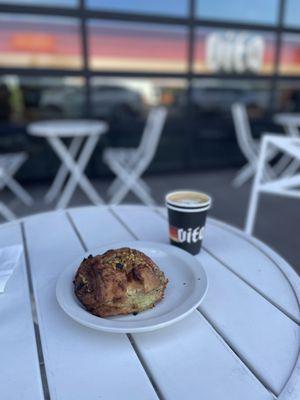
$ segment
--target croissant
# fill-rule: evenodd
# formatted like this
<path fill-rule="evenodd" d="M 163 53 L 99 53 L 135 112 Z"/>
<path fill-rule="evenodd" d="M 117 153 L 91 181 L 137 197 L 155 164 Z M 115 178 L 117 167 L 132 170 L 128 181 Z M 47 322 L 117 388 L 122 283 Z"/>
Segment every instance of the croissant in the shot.
<path fill-rule="evenodd" d="M 102 255 L 90 256 L 82 261 L 73 280 L 75 293 L 78 299 L 89 312 L 100 317 L 105 317 L 119 315 L 134 314 L 153 307 L 163 298 L 166 285 L 168 281 L 164 274 L 154 262 L 146 255 L 140 251 L 128 248 L 121 248 L 110 250 Z"/>

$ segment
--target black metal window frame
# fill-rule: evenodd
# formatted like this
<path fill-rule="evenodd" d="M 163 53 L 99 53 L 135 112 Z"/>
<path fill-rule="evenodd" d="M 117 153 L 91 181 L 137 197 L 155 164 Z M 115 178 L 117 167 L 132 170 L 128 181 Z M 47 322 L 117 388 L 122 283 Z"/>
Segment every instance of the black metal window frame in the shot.
<path fill-rule="evenodd" d="M 86 111 L 87 115 L 90 107 L 91 78 L 103 76 L 137 78 L 180 78 L 186 80 L 188 93 L 190 91 L 193 79 L 207 78 L 237 80 L 263 80 L 270 83 L 270 110 L 274 109 L 274 101 L 279 82 L 289 80 L 299 80 L 299 76 L 279 75 L 279 68 L 283 34 L 288 33 L 300 34 L 300 29 L 284 26 L 284 14 L 287 0 L 279 0 L 277 14 L 277 23 L 273 25 L 248 23 L 234 21 L 205 19 L 196 15 L 196 2 L 202 0 L 187 0 L 188 11 L 186 17 L 176 17 L 156 15 L 101 11 L 87 8 L 84 0 L 78 0 L 78 5 L 74 7 L 57 7 L 0 3 L 0 14 L 12 14 L 28 16 L 48 16 L 71 17 L 77 20 L 79 24 L 82 48 L 82 68 L 78 69 L 27 68 L 11 67 L 0 67 L 0 75 L 11 75 L 43 77 L 54 77 L 75 76 L 84 78 L 86 93 Z M 148 23 L 168 25 L 176 25 L 186 27 L 187 31 L 187 71 L 182 73 L 151 72 L 147 71 L 133 72 L 126 71 L 92 70 L 89 66 L 88 20 L 105 20 Z M 275 46 L 274 71 L 271 75 L 261 74 L 257 75 L 249 74 L 208 73 L 204 74 L 193 72 L 195 40 L 196 29 L 201 27 L 267 32 L 274 33 Z"/>

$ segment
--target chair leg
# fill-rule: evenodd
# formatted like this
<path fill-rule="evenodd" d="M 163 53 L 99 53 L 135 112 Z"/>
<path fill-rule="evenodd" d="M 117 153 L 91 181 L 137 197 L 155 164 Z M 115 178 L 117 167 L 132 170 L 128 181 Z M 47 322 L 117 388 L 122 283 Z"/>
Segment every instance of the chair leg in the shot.
<path fill-rule="evenodd" d="M 110 169 L 117 175 L 122 184 L 118 190 L 113 195 L 109 203 L 112 205 L 116 205 L 121 203 L 121 202 L 136 183 L 136 182 L 143 171 L 140 165 L 133 171 L 129 171 L 122 165 L 116 160 L 112 160 L 109 164 Z"/>
<path fill-rule="evenodd" d="M 9 176 L 5 177 L 5 182 L 6 184 L 9 188 L 22 202 L 28 206 L 32 205 L 33 204 L 33 200 L 32 198 L 26 190 L 13 178 Z"/>
<path fill-rule="evenodd" d="M 16 217 L 14 213 L 2 202 L 0 202 L 0 213 L 6 220 L 11 221 L 15 219 L 16 219 Z"/>
<path fill-rule="evenodd" d="M 260 188 L 259 188 L 261 180 L 264 174 L 264 169 L 266 152 L 267 148 L 267 142 L 264 138 L 263 140 L 259 157 L 255 177 L 253 184 L 249 202 L 248 210 L 246 219 L 245 232 L 248 234 L 252 235 L 254 227 L 258 204 Z"/>
<path fill-rule="evenodd" d="M 238 187 L 242 186 L 245 183 L 254 175 L 255 171 L 253 167 L 250 163 L 248 163 L 240 170 L 232 182 L 232 185 L 237 188 Z"/>
<path fill-rule="evenodd" d="M 122 185 L 122 181 L 121 179 L 117 177 L 108 188 L 107 193 L 111 196 L 112 196 L 119 190 Z M 151 190 L 148 186 L 142 179 L 138 178 L 137 180 L 138 182 L 150 196 Z"/>
<path fill-rule="evenodd" d="M 150 190 L 147 186 L 148 190 L 145 190 L 144 186 L 140 185 L 140 182 L 144 182 L 140 180 L 133 185 L 132 190 L 135 194 L 145 205 L 149 206 L 153 206 L 156 204 L 154 200 L 149 193 Z"/>

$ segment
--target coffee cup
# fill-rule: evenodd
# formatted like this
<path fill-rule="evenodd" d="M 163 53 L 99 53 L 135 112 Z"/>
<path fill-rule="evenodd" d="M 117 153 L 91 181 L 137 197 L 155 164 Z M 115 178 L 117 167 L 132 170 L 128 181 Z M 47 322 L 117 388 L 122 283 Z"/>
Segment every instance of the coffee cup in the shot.
<path fill-rule="evenodd" d="M 176 191 L 166 194 L 166 205 L 168 210 L 169 228 L 169 237 L 171 244 L 183 249 L 194 255 L 199 253 L 200 251 L 204 234 L 207 213 L 211 206 L 212 201 L 210 196 L 202 192 L 192 191 L 184 190 L 186 191 Z"/>

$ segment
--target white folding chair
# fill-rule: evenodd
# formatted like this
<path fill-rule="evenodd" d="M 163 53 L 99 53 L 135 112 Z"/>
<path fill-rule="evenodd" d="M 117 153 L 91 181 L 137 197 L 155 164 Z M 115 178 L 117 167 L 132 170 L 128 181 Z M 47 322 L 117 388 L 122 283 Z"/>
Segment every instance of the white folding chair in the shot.
<path fill-rule="evenodd" d="M 295 198 L 300 198 L 300 192 L 299 188 L 300 184 L 300 174 L 298 170 L 295 170 L 293 175 L 286 176 L 282 175 L 268 179 L 267 180 L 264 174 L 270 160 L 269 155 L 271 150 L 274 156 L 278 153 L 282 153 L 289 156 L 292 159 L 300 162 L 300 138 L 288 138 L 283 136 L 273 135 L 265 135 L 263 138 L 259 156 L 257 168 L 249 203 L 248 211 L 246 220 L 245 231 L 249 234 L 253 233 L 259 198 L 260 193 L 265 193 Z"/>
<path fill-rule="evenodd" d="M 109 148 L 104 151 L 103 160 L 116 175 L 116 178 L 108 190 L 108 193 L 111 195 L 110 204 L 119 204 L 125 197 L 129 191 L 132 191 L 141 201 L 147 205 L 151 205 L 156 204 L 150 194 L 150 188 L 141 178 L 153 159 L 156 152 L 167 114 L 165 107 L 158 107 L 151 110 L 148 116 L 140 144 L 137 148 Z"/>
<path fill-rule="evenodd" d="M 14 178 L 15 173 L 18 171 L 21 166 L 27 159 L 27 154 L 23 152 L 18 153 L 14 153 L 4 154 L 0 155 L 0 190 L 6 186 L 25 204 L 29 206 L 33 203 L 33 199 L 28 193 Z M 10 220 L 15 218 L 14 213 L 2 202 L 0 202 L 0 212 L 5 219 Z"/>
<path fill-rule="evenodd" d="M 232 183 L 234 187 L 239 187 L 248 181 L 255 173 L 258 159 L 259 145 L 259 140 L 256 140 L 253 138 L 245 106 L 241 103 L 234 103 L 231 108 L 236 135 L 238 144 L 241 150 L 245 157 L 248 161 L 246 165 L 242 167 L 242 168 L 234 179 Z M 265 172 L 266 174 L 271 173 L 268 167 Z M 270 158 L 272 158 L 272 154 L 270 153 Z"/>

